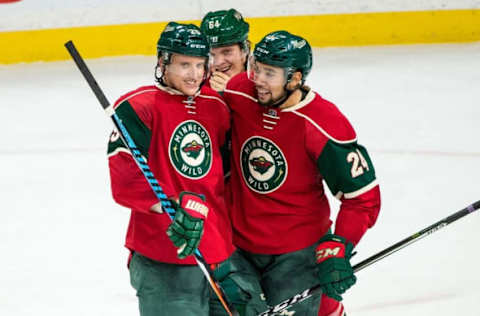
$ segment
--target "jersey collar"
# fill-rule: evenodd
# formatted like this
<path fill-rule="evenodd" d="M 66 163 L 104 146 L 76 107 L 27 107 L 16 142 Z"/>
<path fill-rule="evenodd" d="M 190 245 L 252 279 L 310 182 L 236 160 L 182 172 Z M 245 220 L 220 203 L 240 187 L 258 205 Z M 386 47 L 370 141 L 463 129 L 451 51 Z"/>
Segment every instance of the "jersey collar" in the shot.
<path fill-rule="evenodd" d="M 297 104 L 284 109 L 281 109 L 281 112 L 291 112 L 299 109 L 302 108 L 310 103 L 315 97 L 315 94 L 311 88 L 303 100 L 298 103 Z"/>
<path fill-rule="evenodd" d="M 188 97 L 180 91 L 175 89 L 168 86 L 165 86 L 159 83 L 156 83 L 155 86 L 159 89 L 168 93 L 171 95 L 178 95 Z M 192 99 L 196 98 L 201 93 L 200 88 L 192 97 Z"/>

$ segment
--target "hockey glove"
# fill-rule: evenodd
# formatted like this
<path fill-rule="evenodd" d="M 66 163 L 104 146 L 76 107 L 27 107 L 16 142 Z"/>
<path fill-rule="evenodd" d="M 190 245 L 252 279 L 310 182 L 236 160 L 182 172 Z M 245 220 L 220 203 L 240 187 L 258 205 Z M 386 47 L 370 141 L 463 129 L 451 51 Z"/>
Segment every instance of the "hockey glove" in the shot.
<path fill-rule="evenodd" d="M 181 192 L 179 196 L 179 202 L 172 201 L 173 206 L 177 210 L 173 221 L 168 228 L 166 232 L 170 239 L 177 248 L 177 254 L 178 258 L 183 259 L 193 253 L 197 249 L 204 231 L 204 221 L 208 214 L 208 207 L 205 203 L 205 197 L 196 193 L 186 192 Z"/>
<path fill-rule="evenodd" d="M 338 301 L 342 300 L 341 294 L 345 293 L 345 291 L 355 284 L 356 280 L 350 261 L 352 256 L 353 244 L 351 243 L 347 243 L 343 237 L 331 234 L 327 234 L 321 239 L 319 244 L 316 249 L 316 261 L 318 265 L 318 274 L 321 286 L 324 294 Z"/>

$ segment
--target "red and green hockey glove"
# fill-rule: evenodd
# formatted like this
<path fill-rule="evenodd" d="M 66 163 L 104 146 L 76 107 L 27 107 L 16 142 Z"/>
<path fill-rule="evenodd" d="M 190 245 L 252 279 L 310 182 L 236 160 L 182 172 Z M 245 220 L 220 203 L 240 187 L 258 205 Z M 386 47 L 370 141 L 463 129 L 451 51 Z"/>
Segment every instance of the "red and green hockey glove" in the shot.
<path fill-rule="evenodd" d="M 188 192 L 181 192 L 179 196 L 179 203 L 172 201 L 173 206 L 176 210 L 175 218 L 168 228 L 166 232 L 170 239 L 177 248 L 177 256 L 182 259 L 192 254 L 197 249 L 204 231 L 204 221 L 208 214 L 208 207 L 205 202 L 205 197 L 196 193 Z"/>
<path fill-rule="evenodd" d="M 345 291 L 355 284 L 356 280 L 350 261 L 354 247 L 352 243 L 347 243 L 343 237 L 331 234 L 327 234 L 321 239 L 319 244 L 316 249 L 316 259 L 318 266 L 318 275 L 322 289 L 324 294 L 338 301 L 342 300 L 341 294 L 345 293 Z"/>

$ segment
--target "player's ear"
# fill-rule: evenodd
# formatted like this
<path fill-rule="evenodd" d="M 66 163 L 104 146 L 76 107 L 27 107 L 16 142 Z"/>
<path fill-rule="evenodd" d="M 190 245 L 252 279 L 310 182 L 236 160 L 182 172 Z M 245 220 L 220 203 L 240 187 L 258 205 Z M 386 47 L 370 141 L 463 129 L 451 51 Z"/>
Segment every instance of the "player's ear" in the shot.
<path fill-rule="evenodd" d="M 287 85 L 287 89 L 291 90 L 295 90 L 295 89 L 300 87 L 301 85 L 302 80 L 303 76 L 301 72 L 299 71 L 297 71 L 293 73 L 291 78 Z"/>

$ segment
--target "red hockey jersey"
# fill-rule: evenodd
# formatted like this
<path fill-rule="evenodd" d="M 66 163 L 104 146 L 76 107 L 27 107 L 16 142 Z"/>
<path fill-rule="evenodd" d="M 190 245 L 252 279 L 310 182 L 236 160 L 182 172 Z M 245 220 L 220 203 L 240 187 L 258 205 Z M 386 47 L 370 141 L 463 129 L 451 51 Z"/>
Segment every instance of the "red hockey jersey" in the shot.
<path fill-rule="evenodd" d="M 226 105 L 213 90 L 205 87 L 194 97 L 187 97 L 174 90 L 160 86 L 149 86 L 140 88 L 121 97 L 114 106 L 116 113 L 122 120 L 162 188 L 167 196 L 176 198 L 181 191 L 189 191 L 205 195 L 210 211 L 205 223 L 205 231 L 199 249 L 208 263 L 216 263 L 225 260 L 233 251 L 231 227 L 225 205 L 222 159 L 220 149 L 225 141 L 225 135 L 230 127 L 230 114 Z M 154 213 L 150 209 L 158 200 L 128 151 L 119 138 L 115 131 L 111 136 L 108 152 L 112 193 L 116 202 L 131 209 L 131 216 L 126 239 L 126 247 L 160 262 L 184 264 L 195 264 L 193 256 L 181 260 L 177 258 L 176 249 L 166 235 L 166 230 L 171 221 L 167 214 Z"/>
<path fill-rule="evenodd" d="M 336 222 L 335 233 L 356 244 L 368 228 L 375 223 L 380 207 L 380 194 L 373 166 L 365 148 L 357 143 L 356 135 L 350 123 L 335 106 L 310 90 L 301 102 L 283 110 L 259 105 L 256 101 L 254 85 L 244 73 L 230 79 L 223 96 L 232 111 L 232 173 L 230 182 L 232 190 L 231 218 L 233 225 L 235 245 L 250 252 L 265 254 L 280 254 L 302 249 L 313 244 L 327 232 L 331 225 L 329 204 L 324 192 L 323 179 L 331 191 L 342 203 Z"/>

